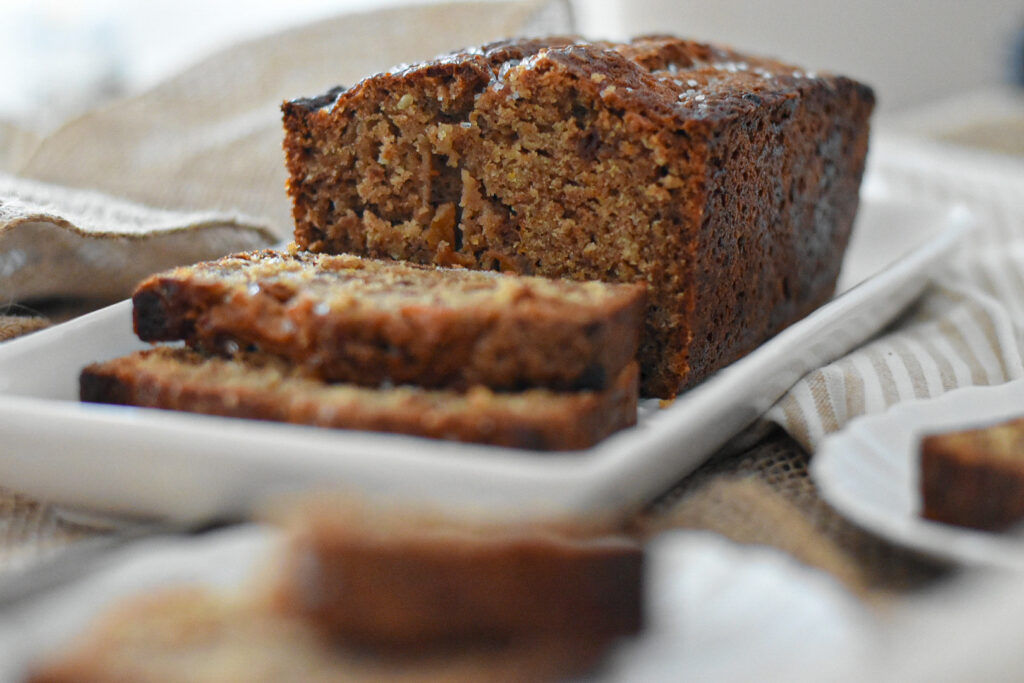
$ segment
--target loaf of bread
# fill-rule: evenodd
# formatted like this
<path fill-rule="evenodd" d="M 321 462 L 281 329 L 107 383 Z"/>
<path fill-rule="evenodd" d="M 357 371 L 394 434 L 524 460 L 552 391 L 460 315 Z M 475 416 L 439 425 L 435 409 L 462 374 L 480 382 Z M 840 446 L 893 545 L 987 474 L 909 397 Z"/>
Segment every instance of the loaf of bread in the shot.
<path fill-rule="evenodd" d="M 313 251 L 364 255 L 574 279 L 648 283 L 649 291 L 640 354 L 643 394 L 668 398 L 742 355 L 831 297 L 857 207 L 874 98 L 871 89 L 845 77 L 819 74 L 720 47 L 667 37 L 644 37 L 623 45 L 559 38 L 498 42 L 370 77 L 351 87 L 283 104 L 285 147 L 297 245 Z"/>
<path fill-rule="evenodd" d="M 945 523 L 988 530 L 1004 529 L 1024 519 L 1024 417 L 992 426 L 924 436 L 920 447 L 922 515 L 926 518 Z"/>
<path fill-rule="evenodd" d="M 195 588 L 174 587 L 153 594 L 129 598 L 113 607 L 67 648 L 37 663 L 27 679 L 33 683 L 283 683 L 335 683 L 361 681 L 453 682 L 504 681 L 553 681 L 581 675 L 594 665 L 604 650 L 574 637 L 535 639 L 505 643 L 474 642 L 460 643 L 458 647 L 411 654 L 377 653 L 347 647 L 327 638 L 313 624 L 272 611 L 258 601 Z"/>
<path fill-rule="evenodd" d="M 301 369 L 268 354 L 240 353 L 233 358 L 207 357 L 185 348 L 158 347 L 86 367 L 80 375 L 80 396 L 83 401 L 129 405 L 338 428 L 381 431 L 538 450 L 567 450 L 587 448 L 615 431 L 636 423 L 638 371 L 635 361 L 627 365 L 608 389 L 600 391 L 554 392 L 542 388 L 513 393 L 500 393 L 478 386 L 463 392 L 402 386 L 380 389 L 328 383 L 307 376 Z"/>
<path fill-rule="evenodd" d="M 429 511 L 369 508 L 330 495 L 313 496 L 290 508 L 282 523 L 290 530 L 288 561 L 279 581 L 275 603 L 285 613 L 316 624 L 338 640 L 373 647 L 418 650 L 456 642 L 506 642 L 525 639 L 560 639 L 569 636 L 596 644 L 639 632 L 643 624 L 643 548 L 638 540 L 611 526 L 529 525 L 490 521 L 467 522 L 464 517 L 444 516 Z"/>
<path fill-rule="evenodd" d="M 303 252 L 295 250 L 243 253 L 154 275 L 141 283 L 133 296 L 135 331 L 146 341 L 187 340 L 191 346 L 215 352 L 254 348 L 286 358 L 314 377 L 373 386 L 387 383 L 465 389 L 478 384 L 505 391 L 542 386 L 561 390 L 608 389 L 637 354 L 644 295 L 643 286 L 505 276 L 499 274 Z"/>

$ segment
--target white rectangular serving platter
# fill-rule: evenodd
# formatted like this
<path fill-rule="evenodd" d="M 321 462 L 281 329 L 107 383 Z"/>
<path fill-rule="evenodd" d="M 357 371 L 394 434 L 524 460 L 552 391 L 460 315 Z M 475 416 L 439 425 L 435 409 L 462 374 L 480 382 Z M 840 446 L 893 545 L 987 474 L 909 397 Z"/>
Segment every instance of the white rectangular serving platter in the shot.
<path fill-rule="evenodd" d="M 804 373 L 839 356 L 878 331 L 921 292 L 933 271 L 969 228 L 972 219 L 966 210 L 910 204 L 885 196 L 884 187 L 868 184 L 835 299 L 663 408 L 655 400 L 642 402 L 639 424 L 586 451 L 552 454 L 376 433 L 335 430 L 126 407 L 77 403 L 77 379 L 82 366 L 146 347 L 132 333 L 130 302 L 126 301 L 0 346 L 0 485 L 43 499 L 98 511 L 130 514 L 186 523 L 248 514 L 270 495 L 301 489 L 333 487 L 359 494 L 468 510 L 490 517 L 586 516 L 622 513 L 650 502 L 767 410 Z"/>

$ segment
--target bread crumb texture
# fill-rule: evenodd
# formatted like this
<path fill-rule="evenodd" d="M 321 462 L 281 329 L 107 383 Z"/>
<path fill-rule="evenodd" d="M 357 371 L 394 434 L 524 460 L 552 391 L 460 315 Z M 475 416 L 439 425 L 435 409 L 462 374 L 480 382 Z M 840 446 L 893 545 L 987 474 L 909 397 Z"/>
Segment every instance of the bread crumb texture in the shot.
<path fill-rule="evenodd" d="M 557 38 L 497 42 L 369 77 L 353 87 L 284 103 L 285 147 L 298 246 L 320 252 L 346 253 L 579 280 L 644 281 L 649 285 L 640 354 L 644 395 L 668 398 L 746 352 L 830 298 L 856 210 L 874 99 L 870 88 L 840 76 L 814 74 L 777 61 L 745 55 L 726 48 L 663 36 L 649 36 L 620 44 Z"/>

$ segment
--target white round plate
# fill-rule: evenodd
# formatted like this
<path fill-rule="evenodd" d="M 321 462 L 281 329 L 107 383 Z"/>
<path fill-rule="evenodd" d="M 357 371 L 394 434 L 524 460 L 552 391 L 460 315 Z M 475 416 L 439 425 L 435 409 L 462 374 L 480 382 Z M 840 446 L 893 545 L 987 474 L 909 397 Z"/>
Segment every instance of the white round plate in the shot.
<path fill-rule="evenodd" d="M 1001 532 L 985 532 L 929 521 L 920 516 L 921 509 L 919 449 L 921 438 L 926 434 L 972 428 L 1024 415 L 1024 380 L 1016 380 L 999 386 L 961 388 L 933 399 L 902 403 L 881 414 L 857 418 L 841 431 L 825 440 L 811 462 L 811 474 L 822 496 L 843 515 L 864 528 L 895 542 L 935 556 L 966 564 L 1004 569 L 1024 570 L 1024 528 Z"/>

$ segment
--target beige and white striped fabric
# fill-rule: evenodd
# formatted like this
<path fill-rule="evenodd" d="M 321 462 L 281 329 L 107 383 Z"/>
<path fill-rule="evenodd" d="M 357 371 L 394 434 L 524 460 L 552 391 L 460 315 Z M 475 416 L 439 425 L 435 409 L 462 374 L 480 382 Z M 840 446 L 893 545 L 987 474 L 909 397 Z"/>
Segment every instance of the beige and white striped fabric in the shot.
<path fill-rule="evenodd" d="M 859 415 L 879 412 L 900 401 L 933 397 L 961 386 L 997 384 L 1024 377 L 1024 163 L 1008 158 L 980 157 L 955 149 L 879 136 L 873 150 L 870 171 L 894 193 L 930 203 L 965 203 L 978 218 L 978 226 L 947 267 L 937 274 L 934 283 L 914 306 L 879 336 L 842 358 L 805 376 L 766 414 L 766 419 L 780 425 L 811 452 L 827 434 L 835 431 Z"/>

